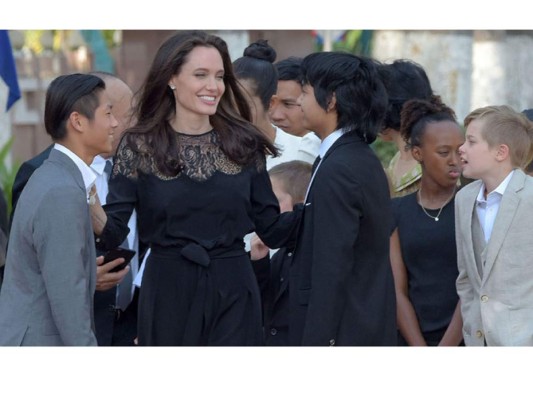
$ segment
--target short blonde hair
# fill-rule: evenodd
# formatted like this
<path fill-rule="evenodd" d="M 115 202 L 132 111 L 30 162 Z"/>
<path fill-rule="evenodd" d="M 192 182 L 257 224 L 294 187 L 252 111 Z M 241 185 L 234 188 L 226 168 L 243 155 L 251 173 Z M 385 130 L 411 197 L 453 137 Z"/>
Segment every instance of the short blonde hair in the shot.
<path fill-rule="evenodd" d="M 297 160 L 281 163 L 273 167 L 268 171 L 270 178 L 274 178 L 278 179 L 282 186 L 283 190 L 291 196 L 294 202 L 300 202 L 304 201 L 306 192 L 311 178 L 312 165 L 306 162 Z"/>
<path fill-rule="evenodd" d="M 505 105 L 501 106 L 489 106 L 476 109 L 467 115 L 464 120 L 465 130 L 471 122 L 475 120 L 482 120 L 484 123 L 481 132 L 482 136 L 487 142 L 491 148 L 503 144 L 508 145 L 512 167 L 524 168 L 530 163 L 533 158 L 533 124 L 524 114 L 517 112 L 510 107 Z"/>

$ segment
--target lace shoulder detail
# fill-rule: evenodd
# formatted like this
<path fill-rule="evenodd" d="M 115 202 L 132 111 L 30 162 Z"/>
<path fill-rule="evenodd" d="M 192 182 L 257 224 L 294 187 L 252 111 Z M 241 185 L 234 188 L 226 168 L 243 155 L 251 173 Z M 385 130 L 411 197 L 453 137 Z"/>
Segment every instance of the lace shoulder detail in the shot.
<path fill-rule="evenodd" d="M 200 135 L 192 135 L 176 133 L 176 138 L 178 149 L 178 162 L 181 167 L 180 172 L 174 176 L 165 175 L 158 169 L 153 156 L 153 150 L 141 136 L 134 139 L 134 148 L 128 144 L 126 140 L 122 141 L 117 151 L 113 175 L 121 174 L 131 179 L 137 179 L 139 171 L 146 174 L 152 174 L 163 180 L 170 180 L 178 178 L 182 173 L 197 181 L 206 181 L 218 171 L 228 175 L 236 175 L 242 171 L 242 167 L 228 158 L 220 148 L 216 131 L 211 131 Z M 169 156 L 167 161 L 172 161 Z"/>
<path fill-rule="evenodd" d="M 137 137 L 133 140 L 134 144 L 132 146 L 125 137 L 119 144 L 114 161 L 113 176 L 120 174 L 132 179 L 138 178 L 138 170 L 148 171 L 150 170 L 149 166 L 153 163 L 152 150 L 145 142 L 145 140 L 141 137 Z"/>
<path fill-rule="evenodd" d="M 193 180 L 202 181 L 209 179 L 217 170 L 228 175 L 234 175 L 241 172 L 242 167 L 228 158 L 221 149 L 218 141 L 218 137 L 215 131 L 211 131 L 201 135 L 190 135 L 177 133 L 177 138 L 179 150 L 179 154 L 183 173 Z"/>

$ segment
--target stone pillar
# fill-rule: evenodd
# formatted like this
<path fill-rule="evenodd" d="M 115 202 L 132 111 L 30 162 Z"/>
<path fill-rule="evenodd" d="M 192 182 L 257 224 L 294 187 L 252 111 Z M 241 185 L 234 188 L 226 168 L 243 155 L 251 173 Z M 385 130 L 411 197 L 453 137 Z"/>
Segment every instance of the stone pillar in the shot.
<path fill-rule="evenodd" d="M 505 88 L 507 103 L 518 111 L 526 109 L 533 108 L 533 31 L 506 31 L 506 44 L 507 42 L 505 57 L 507 76 Z"/>
<path fill-rule="evenodd" d="M 475 31 L 472 62 L 472 79 L 475 83 L 472 89 L 472 93 L 471 110 L 489 105 L 502 104 L 507 104 L 506 85 L 506 45 L 505 41 L 506 35 L 505 31 Z"/>

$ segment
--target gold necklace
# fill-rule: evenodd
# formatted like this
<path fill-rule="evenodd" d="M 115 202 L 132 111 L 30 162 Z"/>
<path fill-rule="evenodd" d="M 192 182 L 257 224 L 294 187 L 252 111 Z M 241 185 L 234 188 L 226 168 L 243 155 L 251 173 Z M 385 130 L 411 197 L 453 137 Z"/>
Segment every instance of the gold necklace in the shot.
<path fill-rule="evenodd" d="M 422 204 L 421 191 L 422 186 L 420 186 L 420 188 L 418 192 L 418 202 L 424 213 L 429 217 L 433 219 L 437 222 L 439 221 L 439 217 L 445 205 L 449 203 L 452 199 L 455 193 L 455 188 L 452 193 L 451 197 L 445 201 L 443 205 L 440 208 L 436 216 L 433 216 L 428 213 Z"/>

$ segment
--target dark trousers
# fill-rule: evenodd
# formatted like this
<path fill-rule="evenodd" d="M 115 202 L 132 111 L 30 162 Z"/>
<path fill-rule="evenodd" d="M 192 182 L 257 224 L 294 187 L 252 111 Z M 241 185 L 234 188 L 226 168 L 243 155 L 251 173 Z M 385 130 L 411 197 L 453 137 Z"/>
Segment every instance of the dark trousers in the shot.
<path fill-rule="evenodd" d="M 119 310 L 115 311 L 115 318 L 112 339 L 111 346 L 134 346 L 134 340 L 137 336 L 137 320 L 138 306 L 139 290 L 135 288 L 134 296 L 131 303 L 125 311 L 121 311 Z"/>
<path fill-rule="evenodd" d="M 113 288 L 108 291 L 95 293 L 95 324 L 97 341 L 99 346 L 134 346 L 134 340 L 137 336 L 137 321 L 139 290 L 136 289 L 131 303 L 125 311 L 120 310 L 115 308 L 115 301 L 116 289 Z"/>

